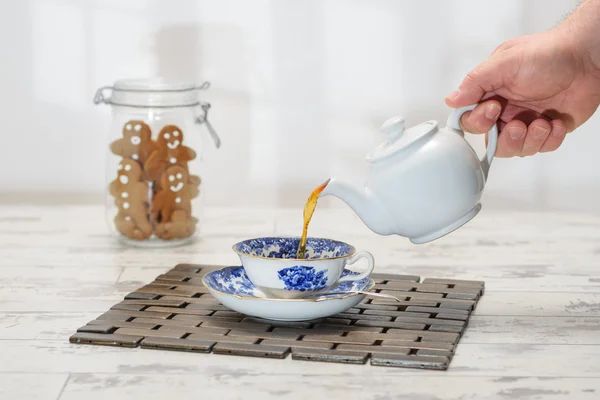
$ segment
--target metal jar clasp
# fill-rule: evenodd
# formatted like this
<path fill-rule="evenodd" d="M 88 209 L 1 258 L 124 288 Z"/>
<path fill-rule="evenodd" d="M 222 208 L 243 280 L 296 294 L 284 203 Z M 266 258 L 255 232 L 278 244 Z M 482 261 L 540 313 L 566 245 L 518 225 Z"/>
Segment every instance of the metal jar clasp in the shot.
<path fill-rule="evenodd" d="M 199 124 L 205 124 L 209 132 L 215 143 L 216 148 L 220 148 L 221 144 L 221 140 L 217 133 L 208 119 L 208 112 L 211 106 L 210 103 L 202 102 L 201 101 L 200 106 L 203 111 L 203 114 L 196 117 L 196 122 Z"/>

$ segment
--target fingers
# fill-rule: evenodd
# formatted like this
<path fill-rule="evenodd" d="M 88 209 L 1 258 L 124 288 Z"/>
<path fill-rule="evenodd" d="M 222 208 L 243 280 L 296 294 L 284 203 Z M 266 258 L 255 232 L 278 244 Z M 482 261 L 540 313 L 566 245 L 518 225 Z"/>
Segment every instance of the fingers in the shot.
<path fill-rule="evenodd" d="M 479 65 L 465 77 L 458 89 L 447 96 L 445 100 L 447 105 L 454 108 L 462 107 L 476 103 L 481 100 L 485 94 L 497 90 L 503 86 L 505 81 L 513 77 L 519 65 L 518 59 L 512 55 L 508 50 L 494 55 Z"/>
<path fill-rule="evenodd" d="M 523 146 L 527 131 L 527 127 L 525 123 L 519 120 L 513 120 L 508 122 L 502 130 L 499 136 L 495 156 L 501 158 L 508 158 L 516 156 L 520 154 Z"/>
<path fill-rule="evenodd" d="M 543 119 L 535 119 L 529 126 L 527 130 L 527 134 L 524 142 L 522 150 L 520 156 L 531 156 L 539 152 L 542 146 L 545 142 L 549 135 L 551 130 L 551 126 L 549 122 Z"/>
<path fill-rule="evenodd" d="M 566 135 L 566 127 L 563 121 L 559 120 L 554 120 L 550 122 L 544 119 L 536 119 L 528 127 L 524 122 L 517 120 L 513 120 L 506 124 L 499 137 L 496 153 L 496 157 L 503 158 L 532 156 L 539 152 L 549 152 L 557 150 L 562 143 Z"/>
<path fill-rule="evenodd" d="M 505 124 L 503 121 L 498 121 L 498 127 L 501 131 L 498 141 L 496 152 L 496 157 L 508 158 L 521 155 L 527 136 L 528 128 L 526 124 L 522 121 L 515 119 Z M 488 100 L 478 105 L 473 111 L 464 113 L 460 122 L 464 131 L 474 133 L 487 133 L 496 122 L 502 110 L 500 103 L 495 100 Z M 544 142 L 541 140 L 541 144 L 537 147 L 536 153 Z M 488 142 L 486 134 L 486 147 Z"/>
<path fill-rule="evenodd" d="M 565 123 L 558 119 L 550 121 L 546 117 L 539 113 L 509 104 L 504 110 L 498 100 L 489 99 L 478 105 L 474 110 L 464 113 L 461 117 L 460 123 L 463 130 L 470 133 L 486 133 L 486 147 L 488 142 L 487 133 L 492 127 L 496 123 L 500 132 L 496 152 L 496 157 L 505 158 L 530 156 L 542 152 L 549 152 L 557 150 L 564 140 L 567 130 Z"/>
<path fill-rule="evenodd" d="M 566 126 L 564 122 L 560 120 L 554 120 L 550 123 L 552 128 L 550 134 L 543 145 L 541 147 L 539 151 L 542 152 L 549 152 L 557 150 L 564 140 L 567 132 Z"/>
<path fill-rule="evenodd" d="M 489 100 L 480 104 L 473 110 L 462 114 L 460 122 L 463 130 L 472 133 L 484 133 L 489 131 L 496 122 L 502 110 L 501 104 L 495 100 Z"/>

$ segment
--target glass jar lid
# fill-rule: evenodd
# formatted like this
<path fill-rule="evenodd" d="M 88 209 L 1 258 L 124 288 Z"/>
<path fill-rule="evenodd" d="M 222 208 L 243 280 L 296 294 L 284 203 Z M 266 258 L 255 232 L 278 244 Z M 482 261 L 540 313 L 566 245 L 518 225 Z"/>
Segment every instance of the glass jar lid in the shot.
<path fill-rule="evenodd" d="M 118 106 L 141 107 L 183 107 L 196 106 L 200 104 L 198 97 L 198 91 L 209 88 L 211 83 L 205 82 L 199 86 L 193 83 L 176 81 L 170 81 L 160 78 L 154 79 L 136 79 L 118 80 L 111 86 L 106 86 L 98 89 L 94 98 L 94 104 L 104 103 Z M 111 92 L 110 96 L 104 95 L 107 90 Z"/>
<path fill-rule="evenodd" d="M 199 86 L 193 83 L 174 81 L 167 81 L 161 78 L 154 79 L 138 79 L 118 80 L 111 86 L 106 86 L 98 89 L 94 98 L 94 104 L 106 103 L 115 106 L 150 108 L 201 107 L 202 114 L 195 116 L 195 122 L 206 126 L 217 148 L 221 147 L 221 139 L 208 119 L 208 112 L 211 107 L 210 103 L 200 101 L 198 97 L 198 91 L 209 88 L 210 82 L 205 82 Z M 111 91 L 111 95 L 107 97 L 104 92 Z"/>

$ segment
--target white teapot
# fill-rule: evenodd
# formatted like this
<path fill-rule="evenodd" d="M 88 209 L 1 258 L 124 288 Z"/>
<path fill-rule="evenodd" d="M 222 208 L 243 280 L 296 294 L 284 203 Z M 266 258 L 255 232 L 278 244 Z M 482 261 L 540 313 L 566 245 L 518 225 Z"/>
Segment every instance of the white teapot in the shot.
<path fill-rule="evenodd" d="M 333 177 L 319 197 L 333 195 L 345 202 L 373 232 L 382 235 L 397 235 L 408 237 L 413 244 L 422 244 L 435 240 L 457 229 L 475 217 L 481 209 L 480 201 L 490 166 L 496 150 L 498 135 L 496 124 L 488 133 L 488 143 L 486 155 L 480 160 L 465 138 L 459 122 L 463 113 L 474 109 L 476 105 L 453 110 L 448 118 L 446 128 L 439 129 L 437 121 L 431 120 L 406 129 L 403 117 L 394 117 L 386 121 L 380 129 L 387 135 L 387 140 L 374 149 L 366 158 L 370 164 L 363 190 L 357 190 Z"/>

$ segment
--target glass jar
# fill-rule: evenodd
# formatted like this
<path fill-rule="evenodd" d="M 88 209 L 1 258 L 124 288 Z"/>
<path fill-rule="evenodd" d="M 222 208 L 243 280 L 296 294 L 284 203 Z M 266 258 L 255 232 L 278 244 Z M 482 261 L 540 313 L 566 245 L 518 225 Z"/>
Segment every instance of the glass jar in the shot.
<path fill-rule="evenodd" d="M 109 131 L 107 170 L 107 194 L 106 211 L 110 229 L 120 240 L 130 245 L 155 247 L 180 245 L 191 241 L 197 234 L 202 223 L 204 191 L 202 183 L 202 144 L 200 126 L 206 127 L 216 146 L 220 148 L 220 139 L 206 117 L 211 104 L 199 100 L 199 92 L 211 86 L 208 82 L 202 84 L 166 82 L 159 80 L 120 80 L 109 86 L 98 89 L 94 99 L 95 104 L 105 103 L 111 105 L 112 121 Z"/>

